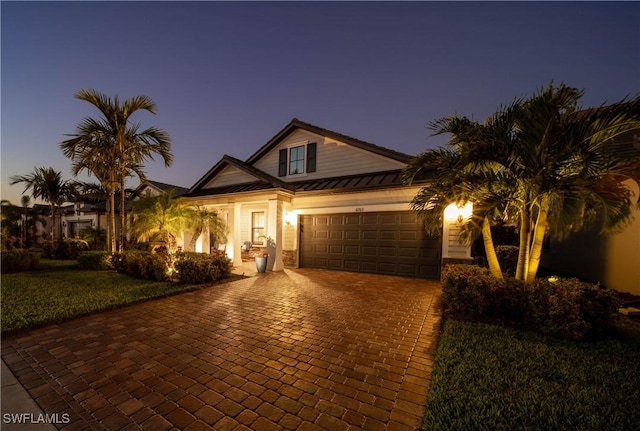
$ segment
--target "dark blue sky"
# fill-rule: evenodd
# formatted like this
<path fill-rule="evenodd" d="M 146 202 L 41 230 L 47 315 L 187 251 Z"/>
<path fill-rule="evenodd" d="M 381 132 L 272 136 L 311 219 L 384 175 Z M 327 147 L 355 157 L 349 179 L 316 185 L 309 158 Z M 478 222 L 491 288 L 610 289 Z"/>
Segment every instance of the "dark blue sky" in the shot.
<path fill-rule="evenodd" d="M 34 166 L 52 166 L 69 178 L 70 162 L 60 153 L 58 145 L 84 117 L 99 115 L 90 105 L 72 98 L 77 90 L 88 87 L 123 98 L 141 94 L 149 95 L 158 105 L 158 116 L 142 113 L 133 117 L 144 126 L 155 125 L 168 131 L 173 141 L 174 165 L 166 170 L 159 162 L 147 164 L 148 178 L 189 187 L 226 153 L 245 160 L 294 117 L 354 137 L 411 154 L 447 142 L 429 137 L 428 122 L 455 113 L 482 119 L 518 96 L 527 96 L 552 81 L 586 89 L 583 107 L 602 105 L 640 92 L 640 3 L 550 2 L 539 3 L 323 2 L 276 3 L 162 2 L 112 3 L 80 2 L 1 2 L 1 118 L 2 198 L 19 204 L 20 186 L 8 187 L 8 176 L 32 172 Z"/>

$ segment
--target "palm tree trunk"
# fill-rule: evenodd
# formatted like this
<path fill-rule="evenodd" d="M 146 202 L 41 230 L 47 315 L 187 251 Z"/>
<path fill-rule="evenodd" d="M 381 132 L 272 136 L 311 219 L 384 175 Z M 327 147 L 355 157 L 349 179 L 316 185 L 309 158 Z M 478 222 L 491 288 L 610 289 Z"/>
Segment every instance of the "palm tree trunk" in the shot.
<path fill-rule="evenodd" d="M 124 243 L 126 222 L 125 205 L 125 192 L 124 188 L 125 180 L 125 171 L 123 166 L 120 173 L 121 176 L 120 181 L 120 220 L 121 224 L 120 229 L 119 245 L 118 248 L 120 252 L 124 251 Z"/>
<path fill-rule="evenodd" d="M 529 241 L 531 228 L 529 214 L 525 207 L 521 212 L 519 239 L 519 247 L 518 260 L 515 275 L 516 280 L 525 280 L 526 269 L 529 256 Z"/>
<path fill-rule="evenodd" d="M 50 205 L 51 219 L 51 240 L 54 241 L 55 241 L 55 203 L 51 203 Z"/>
<path fill-rule="evenodd" d="M 535 280 L 540 262 L 543 242 L 544 240 L 547 228 L 547 223 L 549 208 L 549 198 L 543 198 L 539 209 L 535 228 L 533 234 L 533 238 L 526 277 L 526 284 L 531 284 Z"/>
<path fill-rule="evenodd" d="M 110 239 L 109 237 L 110 245 L 110 250 L 113 254 L 116 250 L 116 237 L 115 239 L 116 231 L 115 206 L 115 190 L 110 190 L 110 200 L 111 226 Z"/>
<path fill-rule="evenodd" d="M 488 217 L 485 217 L 482 228 L 482 233 L 484 246 L 490 271 L 493 276 L 498 279 L 503 279 L 503 276 L 494 246 L 489 222 Z"/>
<path fill-rule="evenodd" d="M 196 227 L 190 241 L 189 248 L 190 252 L 191 250 L 195 251 L 195 247 L 197 242 L 197 239 L 201 236 L 202 232 L 202 228 L 200 227 Z"/>

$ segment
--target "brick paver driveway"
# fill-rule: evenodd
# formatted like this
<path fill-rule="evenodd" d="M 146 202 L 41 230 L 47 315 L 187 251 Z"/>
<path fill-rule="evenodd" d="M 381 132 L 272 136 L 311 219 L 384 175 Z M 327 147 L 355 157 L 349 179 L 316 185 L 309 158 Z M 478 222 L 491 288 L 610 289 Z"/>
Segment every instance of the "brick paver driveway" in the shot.
<path fill-rule="evenodd" d="M 235 430 L 328 430 L 367 429 L 412 430 L 420 426 L 428 388 L 440 318 L 440 283 L 421 280 L 316 270 L 291 270 L 263 275 L 147 303 L 135 305 L 4 338 L 1 356 L 46 414 L 68 413 L 72 421 L 62 429 Z"/>

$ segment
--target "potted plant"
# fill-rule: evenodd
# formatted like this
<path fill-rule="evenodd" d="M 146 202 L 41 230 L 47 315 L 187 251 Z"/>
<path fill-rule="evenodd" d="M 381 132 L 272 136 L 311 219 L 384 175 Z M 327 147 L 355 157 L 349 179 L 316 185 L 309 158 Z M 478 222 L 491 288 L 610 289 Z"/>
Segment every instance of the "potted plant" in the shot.
<path fill-rule="evenodd" d="M 258 273 L 264 273 L 266 272 L 267 264 L 268 253 L 266 252 L 262 252 L 262 251 L 254 255 L 256 266 Z"/>

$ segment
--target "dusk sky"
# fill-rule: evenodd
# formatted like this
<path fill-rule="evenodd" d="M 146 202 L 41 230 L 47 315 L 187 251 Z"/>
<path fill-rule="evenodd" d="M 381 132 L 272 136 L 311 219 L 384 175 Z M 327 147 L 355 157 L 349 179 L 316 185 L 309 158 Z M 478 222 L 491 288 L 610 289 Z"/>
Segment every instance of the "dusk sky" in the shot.
<path fill-rule="evenodd" d="M 8 186 L 8 176 L 31 173 L 36 166 L 51 166 L 71 180 L 70 161 L 63 156 L 58 146 L 85 116 L 99 117 L 96 108 L 73 98 L 78 90 L 89 87 L 121 99 L 141 94 L 151 97 L 158 105 L 158 114 L 137 113 L 132 120 L 166 129 L 173 141 L 174 166 L 166 169 L 159 161 L 146 164 L 148 178 L 189 188 L 225 154 L 245 160 L 294 118 L 369 142 L 411 154 L 447 143 L 445 138 L 430 138 L 429 122 L 455 113 L 483 120 L 501 105 L 532 93 L 553 81 L 585 89 L 583 107 L 598 106 L 640 92 L 640 3 L 548 2 L 541 3 L 339 2 L 252 3 L 246 2 L 106 2 L 1 2 L 1 197 L 19 205 L 23 186 Z"/>

